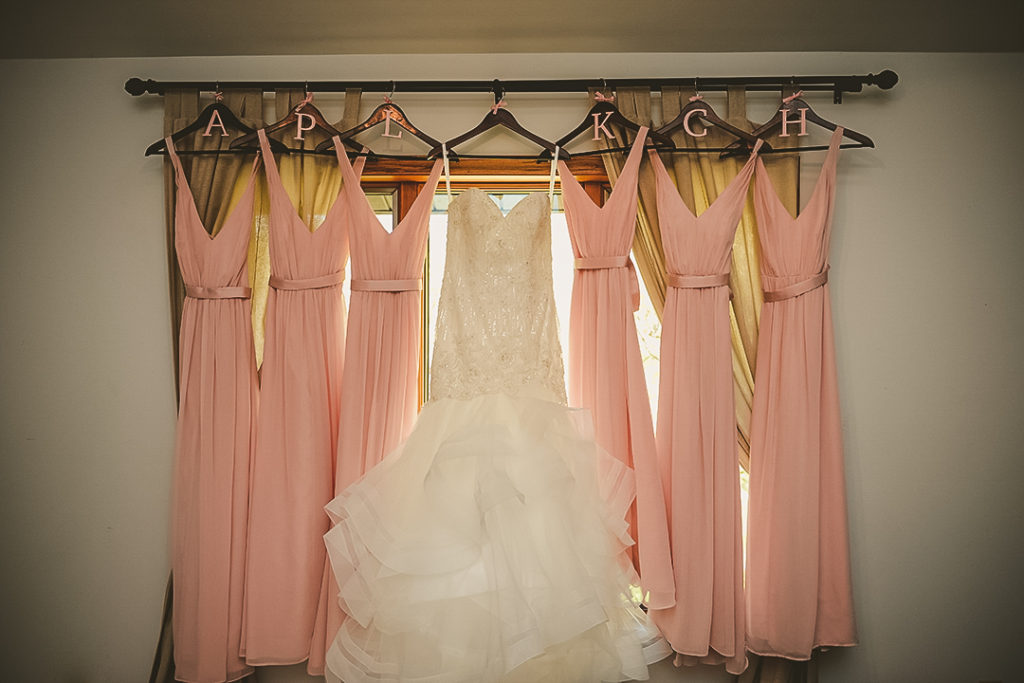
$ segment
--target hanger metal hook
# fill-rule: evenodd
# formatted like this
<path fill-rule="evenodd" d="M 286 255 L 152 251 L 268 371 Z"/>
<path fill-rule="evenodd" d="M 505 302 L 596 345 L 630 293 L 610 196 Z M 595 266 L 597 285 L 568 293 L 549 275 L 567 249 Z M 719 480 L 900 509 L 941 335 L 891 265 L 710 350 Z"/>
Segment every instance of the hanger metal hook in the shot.
<path fill-rule="evenodd" d="M 221 102 L 224 96 L 222 92 L 220 86 L 218 79 L 215 83 L 214 97 L 216 102 Z"/>
<path fill-rule="evenodd" d="M 501 83 L 499 79 L 494 79 L 492 86 L 492 91 L 494 98 L 494 102 L 496 106 L 503 98 L 505 93 L 505 88 Z"/>
<path fill-rule="evenodd" d="M 783 97 L 792 95 L 798 91 L 798 84 L 795 75 L 790 77 L 790 88 L 788 93 L 783 93 Z"/>
<path fill-rule="evenodd" d="M 394 80 L 390 80 L 390 90 L 385 99 L 386 101 L 390 103 L 394 95 L 396 88 L 396 84 Z"/>

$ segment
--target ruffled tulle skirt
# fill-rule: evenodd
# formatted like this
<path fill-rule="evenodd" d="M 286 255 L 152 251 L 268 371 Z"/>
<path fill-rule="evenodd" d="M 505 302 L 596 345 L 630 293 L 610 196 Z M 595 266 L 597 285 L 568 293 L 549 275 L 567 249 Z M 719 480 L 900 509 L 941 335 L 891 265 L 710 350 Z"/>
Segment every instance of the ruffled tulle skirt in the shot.
<path fill-rule="evenodd" d="M 326 506 L 335 524 L 324 537 L 338 584 L 340 605 L 348 615 L 327 656 L 328 675 L 349 683 L 415 681 L 437 683 L 612 681 L 648 679 L 647 664 L 669 655 L 670 649 L 629 595 L 635 577 L 622 551 L 632 543 L 623 519 L 635 492 L 630 470 L 595 446 L 588 414 L 544 399 L 493 394 L 468 400 L 442 399 L 427 403 L 406 443 Z"/>

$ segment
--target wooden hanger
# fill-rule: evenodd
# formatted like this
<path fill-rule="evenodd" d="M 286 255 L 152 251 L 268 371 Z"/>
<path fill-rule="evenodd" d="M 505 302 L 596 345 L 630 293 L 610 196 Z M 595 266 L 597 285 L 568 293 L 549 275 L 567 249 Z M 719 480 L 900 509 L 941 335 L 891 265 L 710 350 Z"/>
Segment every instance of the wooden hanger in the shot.
<path fill-rule="evenodd" d="M 821 117 L 801 98 L 802 91 L 798 91 L 791 96 L 784 98 L 779 109 L 771 119 L 758 127 L 751 134 L 763 138 L 781 127 L 784 113 L 787 117 L 790 126 L 798 126 L 801 115 L 801 110 L 805 110 L 806 121 L 830 130 L 835 131 L 838 125 Z M 875 146 L 872 140 L 866 135 L 844 127 L 843 136 L 860 144 L 850 146 L 856 148 L 866 147 L 871 148 Z M 732 156 L 744 152 L 738 143 L 734 143 L 726 151 L 721 152 L 721 157 Z M 795 148 L 783 148 L 775 151 L 782 152 L 798 151 L 801 147 Z"/>
<path fill-rule="evenodd" d="M 311 104 L 313 94 L 307 92 L 306 98 L 290 110 L 286 116 L 278 121 L 267 126 L 263 129 L 267 135 L 290 125 L 296 124 L 300 113 L 312 117 L 315 129 L 319 129 L 329 136 L 340 135 L 339 131 L 326 121 L 321 112 Z M 232 149 L 245 149 L 258 147 L 258 133 L 253 131 L 232 141 L 228 147 Z M 297 151 L 292 148 L 282 145 L 275 151 Z M 358 153 L 362 149 L 355 147 L 353 143 L 345 142 L 349 147 Z M 270 139 L 272 149 L 275 141 Z"/>
<path fill-rule="evenodd" d="M 494 91 L 495 103 L 479 124 L 469 131 L 449 140 L 444 143 L 449 158 L 457 158 L 458 155 L 453 152 L 453 148 L 497 126 L 502 126 L 524 138 L 531 141 L 540 146 L 546 151 L 553 155 L 556 144 L 541 137 L 523 127 L 508 110 L 503 108 L 505 104 L 503 99 L 504 89 L 496 82 Z M 442 145 L 438 144 L 428 154 L 428 158 L 432 159 L 442 155 Z M 559 151 L 560 158 L 568 158 L 569 154 Z"/>
<path fill-rule="evenodd" d="M 343 141 L 347 141 L 360 133 L 389 120 L 410 133 L 415 137 L 430 145 L 432 149 L 438 147 L 442 144 L 416 127 L 398 105 L 392 102 L 391 95 L 387 95 L 383 104 L 377 106 L 367 119 L 353 127 L 343 132 L 339 136 Z M 325 151 L 332 148 L 334 144 L 331 138 L 320 143 L 317 147 L 316 151 Z"/>
<path fill-rule="evenodd" d="M 219 116 L 220 120 L 227 129 L 238 131 L 244 134 L 254 133 L 254 129 L 244 123 L 236 116 L 232 110 L 221 101 L 222 96 L 219 90 L 216 94 L 216 101 L 205 108 L 194 121 L 169 136 L 175 142 L 199 130 L 206 128 L 215 115 Z M 162 138 L 149 146 L 145 151 L 146 156 L 166 153 L 166 140 Z M 276 151 L 285 150 L 285 145 L 273 139 L 272 146 Z"/>
<path fill-rule="evenodd" d="M 743 130 L 727 122 L 719 117 L 709 103 L 703 100 L 702 96 L 697 94 L 685 105 L 673 120 L 657 129 L 658 134 L 668 136 L 684 125 L 686 121 L 695 119 L 723 130 L 745 142 L 752 147 L 757 141 L 757 136 L 752 133 Z M 763 144 L 763 149 L 771 149 L 767 144 Z"/>
<path fill-rule="evenodd" d="M 610 124 L 619 126 L 632 131 L 639 131 L 641 126 L 631 121 L 624 116 L 613 103 L 614 97 L 606 98 L 599 92 L 594 95 L 597 101 L 577 127 L 557 140 L 555 144 L 560 148 L 560 156 L 564 155 L 563 149 L 566 145 L 584 132 L 595 125 L 595 120 L 604 125 Z M 676 147 L 670 138 L 651 129 L 648 134 L 649 139 L 653 144 L 672 149 Z M 544 158 L 551 158 L 546 151 L 540 155 Z"/>

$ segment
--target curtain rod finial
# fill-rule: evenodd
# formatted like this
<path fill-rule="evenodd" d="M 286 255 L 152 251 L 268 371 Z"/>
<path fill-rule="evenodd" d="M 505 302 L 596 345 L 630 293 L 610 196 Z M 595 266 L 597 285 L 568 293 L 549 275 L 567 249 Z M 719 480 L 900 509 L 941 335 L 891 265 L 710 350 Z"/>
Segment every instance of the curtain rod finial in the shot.
<path fill-rule="evenodd" d="M 144 81 L 136 76 L 127 80 L 124 86 L 125 91 L 134 96 L 139 96 L 147 93 L 162 94 L 162 90 L 154 80 L 148 79 Z"/>
<path fill-rule="evenodd" d="M 898 75 L 892 70 L 887 69 L 882 71 L 878 75 L 869 74 L 868 79 L 880 88 L 885 90 L 890 89 L 896 85 L 898 81 Z"/>

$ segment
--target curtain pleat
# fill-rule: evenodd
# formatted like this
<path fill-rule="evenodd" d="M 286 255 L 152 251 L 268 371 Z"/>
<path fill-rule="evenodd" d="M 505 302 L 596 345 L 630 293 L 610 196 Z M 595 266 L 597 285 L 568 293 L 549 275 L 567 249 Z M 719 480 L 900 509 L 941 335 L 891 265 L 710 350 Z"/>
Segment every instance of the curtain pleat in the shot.
<path fill-rule="evenodd" d="M 169 159 L 165 159 L 163 166 L 164 175 L 165 219 L 168 262 L 170 306 L 175 387 L 176 395 L 178 391 L 179 373 L 179 333 L 184 297 L 184 286 L 175 253 L 175 172 Z M 197 90 L 168 90 L 164 97 L 164 117 L 163 136 L 170 135 L 181 127 L 177 122 L 194 120 L 198 114 L 199 95 Z"/>

